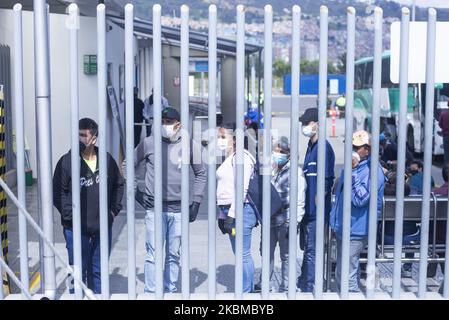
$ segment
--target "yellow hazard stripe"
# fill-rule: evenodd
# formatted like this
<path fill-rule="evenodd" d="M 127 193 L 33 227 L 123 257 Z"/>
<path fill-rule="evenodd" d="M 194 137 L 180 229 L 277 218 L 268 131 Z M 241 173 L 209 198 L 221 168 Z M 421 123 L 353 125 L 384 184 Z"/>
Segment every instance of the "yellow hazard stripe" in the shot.
<path fill-rule="evenodd" d="M 2 190 L 0 193 L 0 249 L 4 253 L 6 262 L 8 259 L 8 250 L 7 227 L 7 222 L 6 199 L 6 195 Z M 4 102 L 4 98 L 3 89 L 0 92 L 0 176 L 3 180 L 6 169 L 6 161 L 5 152 L 6 147 L 5 124 L 4 119 L 5 113 Z"/>
<path fill-rule="evenodd" d="M 32 277 L 31 281 L 30 282 L 29 290 L 30 292 L 40 283 L 41 277 L 40 273 L 38 270 Z"/>

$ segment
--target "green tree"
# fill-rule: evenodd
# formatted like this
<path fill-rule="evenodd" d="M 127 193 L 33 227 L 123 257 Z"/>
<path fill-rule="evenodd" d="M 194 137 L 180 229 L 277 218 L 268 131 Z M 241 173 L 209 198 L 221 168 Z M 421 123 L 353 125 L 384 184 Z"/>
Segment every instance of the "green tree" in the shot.
<path fill-rule="evenodd" d="M 282 78 L 284 77 L 284 75 L 291 73 L 291 67 L 290 63 L 288 63 L 281 59 L 276 59 L 273 63 L 273 74 L 275 77 Z"/>

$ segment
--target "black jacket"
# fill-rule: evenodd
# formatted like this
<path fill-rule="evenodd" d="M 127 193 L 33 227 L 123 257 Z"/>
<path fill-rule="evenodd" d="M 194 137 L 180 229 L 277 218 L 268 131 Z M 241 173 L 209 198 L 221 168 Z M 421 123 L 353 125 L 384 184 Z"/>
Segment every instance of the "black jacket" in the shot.
<path fill-rule="evenodd" d="M 80 184 L 81 188 L 80 193 L 81 229 L 84 234 L 92 234 L 99 231 L 99 215 L 100 211 L 99 196 L 99 189 L 98 148 L 94 147 L 98 158 L 95 172 L 92 172 L 84 160 L 80 158 Z M 54 205 L 61 214 L 61 224 L 65 227 L 72 228 L 72 204 L 71 171 L 71 150 L 68 153 L 61 157 L 55 169 L 53 180 L 53 199 Z M 121 203 L 124 191 L 124 180 L 113 157 L 108 152 L 107 156 L 108 172 L 107 184 L 108 190 L 108 214 L 109 226 L 112 226 L 113 219 L 112 215 L 117 216 L 122 208 Z"/>

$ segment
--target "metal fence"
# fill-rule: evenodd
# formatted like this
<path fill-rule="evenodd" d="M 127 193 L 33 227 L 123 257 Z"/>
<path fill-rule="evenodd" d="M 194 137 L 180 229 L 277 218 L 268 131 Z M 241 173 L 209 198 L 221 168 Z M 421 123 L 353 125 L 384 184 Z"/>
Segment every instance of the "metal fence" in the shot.
<path fill-rule="evenodd" d="M 53 210 L 52 191 L 49 57 L 47 8 L 45 0 L 34 0 L 35 56 L 37 128 L 38 145 L 39 195 L 42 206 L 43 229 L 34 222 L 25 207 L 25 188 L 24 163 L 23 73 L 21 4 L 14 7 L 14 56 L 17 151 L 18 198 L 0 179 L 1 186 L 19 209 L 21 278 L 18 279 L 1 258 L 0 264 L 20 287 L 24 298 L 31 298 L 28 288 L 27 222 L 37 231 L 44 241 L 44 294 L 51 298 L 56 298 L 55 257 L 66 264 L 53 245 Z M 237 32 L 236 95 L 236 221 L 235 298 L 269 298 L 284 296 L 289 299 L 300 299 L 306 296 L 296 290 L 297 231 L 294 222 L 289 225 L 289 278 L 288 293 L 279 295 L 270 293 L 269 283 L 270 209 L 270 196 L 263 199 L 262 294 L 243 294 L 243 178 L 245 86 L 245 7 L 239 4 L 236 9 Z M 320 32 L 318 170 L 315 288 L 313 298 L 324 299 L 325 237 L 325 183 L 328 23 L 328 8 L 323 6 L 320 10 Z M 75 276 L 75 299 L 83 299 L 83 292 L 90 298 L 94 298 L 81 280 L 81 227 L 79 190 L 78 127 L 78 44 L 79 12 L 75 3 L 69 6 L 70 26 L 72 167 L 74 254 L 74 267 L 67 267 Z M 404 189 L 407 94 L 408 43 L 410 14 L 408 9 L 403 8 L 401 21 L 399 142 L 397 195 L 395 211 L 393 299 L 401 298 L 402 233 L 404 216 Z M 189 254 L 189 131 L 185 126 L 189 120 L 188 70 L 189 58 L 189 8 L 184 5 L 181 9 L 181 71 L 182 175 L 182 262 L 182 299 L 190 299 L 189 274 L 190 265 Z M 291 144 L 291 156 L 290 221 L 297 221 L 299 107 L 300 51 L 300 6 L 292 6 L 292 91 L 290 140 Z M 432 109 L 426 108 L 424 167 L 424 190 L 421 213 L 421 242 L 419 264 L 419 298 L 425 298 L 427 293 L 426 282 L 430 201 L 431 197 Z M 162 184 L 162 140 L 161 126 L 153 126 L 155 146 L 155 183 L 154 187 L 156 290 L 149 298 L 161 299 L 165 297 L 163 283 Z M 208 160 L 208 299 L 220 298 L 216 292 L 216 159 L 214 151 L 217 141 L 215 130 L 210 130 Z M 99 140 L 99 168 L 106 168 L 106 69 L 106 6 L 100 3 L 97 8 Z M 128 163 L 134 163 L 133 106 L 134 57 L 133 40 L 134 7 L 130 3 L 124 7 L 125 18 L 126 114 L 126 158 Z M 350 243 L 352 147 L 351 143 L 346 143 L 344 149 L 345 160 L 341 287 L 339 297 L 346 300 L 353 295 L 349 291 L 349 247 Z M 372 154 L 379 154 L 381 68 L 383 25 L 383 11 L 379 7 L 374 10 L 374 63 L 372 129 Z M 347 65 L 345 141 L 352 141 L 354 90 L 355 9 L 351 7 L 347 10 Z M 101 299 L 111 299 L 109 281 L 108 246 L 107 171 L 100 171 Z M 216 128 L 216 80 L 217 50 L 217 7 L 213 4 L 209 8 L 209 81 L 208 122 L 209 128 Z M 271 133 L 272 65 L 272 37 L 273 9 L 268 4 L 265 8 L 264 93 L 265 133 Z M 126 189 L 128 240 L 128 299 L 136 299 L 136 261 L 134 184 L 128 183 Z M 161 5 L 153 5 L 154 123 L 161 123 Z M 377 205 L 377 192 L 371 192 L 370 199 L 366 299 L 376 298 L 375 290 Z M 426 105 L 434 105 L 434 90 L 436 11 L 430 8 L 428 21 Z M 263 153 L 261 157 L 261 172 L 270 172 L 271 134 L 263 134 L 262 139 Z M 377 190 L 379 158 L 371 157 L 370 190 Z M 449 258 L 446 254 L 445 285 L 444 298 L 449 298 Z M 270 174 L 263 174 L 263 194 L 270 193 Z M 126 167 L 126 181 L 134 181 L 135 173 L 132 164 Z"/>

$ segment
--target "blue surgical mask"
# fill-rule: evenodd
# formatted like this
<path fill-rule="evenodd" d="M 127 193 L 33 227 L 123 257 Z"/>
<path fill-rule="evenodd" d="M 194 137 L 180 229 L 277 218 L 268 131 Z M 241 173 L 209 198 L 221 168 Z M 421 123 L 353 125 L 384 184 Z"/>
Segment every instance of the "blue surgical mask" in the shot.
<path fill-rule="evenodd" d="M 284 165 L 288 160 L 288 155 L 286 154 L 281 153 L 277 152 L 273 152 L 272 158 L 275 163 L 280 166 Z"/>

